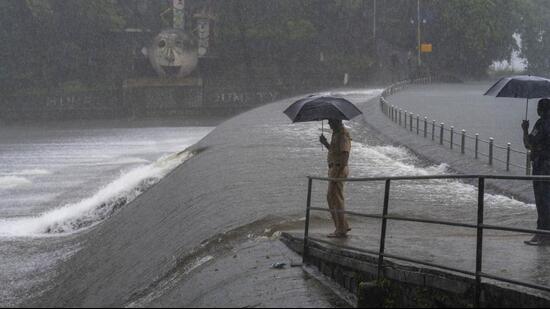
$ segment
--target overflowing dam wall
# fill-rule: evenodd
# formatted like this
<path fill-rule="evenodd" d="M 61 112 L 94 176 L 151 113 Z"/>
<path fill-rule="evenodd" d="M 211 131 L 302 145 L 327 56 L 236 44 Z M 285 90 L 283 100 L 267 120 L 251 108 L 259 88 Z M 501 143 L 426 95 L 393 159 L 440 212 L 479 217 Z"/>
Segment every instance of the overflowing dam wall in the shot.
<path fill-rule="evenodd" d="M 289 121 L 281 112 L 291 101 L 286 100 L 250 111 L 220 125 L 195 147 L 195 155 L 153 187 L 96 228 L 81 235 L 82 249 L 61 268 L 51 290 L 39 299 L 32 300 L 31 304 L 43 307 L 58 306 L 123 306 L 148 289 L 157 281 L 183 263 L 198 249 L 212 240 L 216 241 L 226 233 L 246 225 L 257 225 L 260 230 L 269 227 L 269 222 L 302 217 L 305 196 L 305 175 L 320 171 L 325 153 L 321 152 L 316 142 L 318 137 L 317 127 L 305 135 L 315 134 L 310 147 L 304 147 L 303 132 L 288 127 Z"/>

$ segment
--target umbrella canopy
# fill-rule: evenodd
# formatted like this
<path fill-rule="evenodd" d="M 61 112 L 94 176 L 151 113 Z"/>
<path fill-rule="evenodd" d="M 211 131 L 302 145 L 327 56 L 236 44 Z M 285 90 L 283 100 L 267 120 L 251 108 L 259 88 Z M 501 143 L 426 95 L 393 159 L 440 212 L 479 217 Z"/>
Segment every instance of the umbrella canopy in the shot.
<path fill-rule="evenodd" d="M 529 99 L 548 97 L 550 96 L 550 79 L 536 76 L 524 75 L 505 77 L 496 82 L 484 95 L 487 95 L 499 97 L 520 98 L 525 98 L 527 103 L 526 109 L 525 120 L 528 116 L 528 111 Z"/>
<path fill-rule="evenodd" d="M 354 105 L 354 104 L 344 98 L 324 95 L 312 95 L 299 100 L 290 105 L 284 112 L 293 122 L 298 122 L 319 121 L 327 119 L 349 120 L 363 113 Z"/>
<path fill-rule="evenodd" d="M 518 75 L 520 76 L 511 76 L 502 78 L 493 85 L 485 94 L 498 97 L 523 98 L 528 99 L 548 97 L 550 96 L 550 79 L 536 76 Z"/>

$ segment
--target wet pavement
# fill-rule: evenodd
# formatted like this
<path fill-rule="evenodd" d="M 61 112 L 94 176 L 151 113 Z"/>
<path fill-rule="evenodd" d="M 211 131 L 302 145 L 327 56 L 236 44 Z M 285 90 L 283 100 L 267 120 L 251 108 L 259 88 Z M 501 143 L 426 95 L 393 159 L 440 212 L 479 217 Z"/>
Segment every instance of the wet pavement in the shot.
<path fill-rule="evenodd" d="M 174 282 L 171 286 L 156 292 L 158 298 L 151 298 L 135 304 L 141 307 L 223 307 L 246 308 L 267 308 L 271 307 L 292 308 L 343 308 L 349 306 L 330 290 L 302 270 L 301 265 L 301 256 L 291 251 L 281 241 L 268 239 L 258 240 L 253 239 L 246 241 L 231 249 L 224 255 L 215 258 L 211 256 L 203 258 L 206 265 L 192 272 L 183 280 L 179 282 L 174 277 Z M 280 269 L 276 269 L 272 266 L 277 263 L 286 264 Z M 186 274 L 182 273 L 181 280 Z M 222 277 L 217 273 L 223 273 Z"/>
<path fill-rule="evenodd" d="M 525 99 L 505 98 L 498 98 L 490 96 L 484 96 L 485 91 L 491 87 L 495 81 L 488 81 L 457 83 L 450 84 L 446 83 L 438 83 L 422 85 L 415 85 L 388 97 L 389 101 L 403 109 L 411 112 L 415 115 L 420 114 L 422 119 L 426 116 L 430 122 L 435 119 L 438 126 L 442 121 L 447 128 L 454 126 L 457 133 L 464 129 L 472 136 L 476 133 L 480 134 L 480 139 L 487 140 L 493 136 L 496 145 L 506 146 L 509 141 L 514 149 L 524 150 L 522 136 L 521 123 L 525 116 L 526 105 Z M 536 110 L 538 99 L 530 100 L 528 117 L 532 127 L 538 118 Z M 503 156 L 503 152 L 499 151 L 495 154 Z M 487 153 L 487 149 L 483 146 L 482 151 Z"/>
<path fill-rule="evenodd" d="M 421 260 L 427 262 L 455 268 L 465 271 L 475 272 L 476 246 L 476 231 L 472 229 L 403 222 L 389 221 L 387 228 L 387 236 L 385 246 L 385 253 Z M 507 232 L 486 231 L 484 235 L 483 252 L 483 272 L 505 278 L 543 285 L 550 285 L 550 267 L 547 262 L 550 251 L 550 247 L 542 247 L 526 246 L 522 241 L 530 239 L 523 234 Z M 330 239 L 325 236 L 333 230 L 329 227 L 331 223 L 326 217 L 316 217 L 310 231 L 311 237 L 341 245 L 374 251 L 378 251 L 379 247 L 381 224 L 376 220 L 352 219 L 351 224 L 353 229 L 348 238 L 344 239 Z M 524 288 L 520 288 L 530 293 L 550 298 L 550 294 Z M 484 281 L 516 289 L 519 287 L 500 282 L 484 279 Z M 389 258 L 387 259 L 401 265 L 413 265 L 415 264 Z M 294 230 L 289 232 L 300 237 L 304 234 L 302 230 Z M 420 267 L 427 267 L 421 265 L 414 265 Z"/>

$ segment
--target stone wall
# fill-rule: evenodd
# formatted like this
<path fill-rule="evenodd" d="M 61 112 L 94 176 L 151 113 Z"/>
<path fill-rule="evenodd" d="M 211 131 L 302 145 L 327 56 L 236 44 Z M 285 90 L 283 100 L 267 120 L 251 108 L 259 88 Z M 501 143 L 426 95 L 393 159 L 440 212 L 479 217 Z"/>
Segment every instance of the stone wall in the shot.
<path fill-rule="evenodd" d="M 55 120 L 133 118 L 177 117 L 198 116 L 231 116 L 264 104 L 295 94 L 311 92 L 322 87 L 304 87 L 272 86 L 268 85 L 249 87 L 245 85 L 237 86 L 221 86 L 210 84 L 203 84 L 201 80 L 190 83 L 174 83 L 169 81 L 163 84 L 158 82 L 151 83 L 143 82 L 113 90 L 97 91 L 85 91 L 73 93 L 53 93 L 45 95 L 20 95 L 0 98 L 0 105 L 2 109 L 0 115 L 0 121 L 11 122 L 31 120 Z"/>
<path fill-rule="evenodd" d="M 45 95 L 32 95 L 34 94 L 5 97 L 0 99 L 0 103 L 2 107 L 0 115 L 0 120 L 9 121 L 42 120 L 77 119 L 85 119 L 108 118 L 124 117 L 126 112 L 126 108 L 123 103 L 121 91 L 107 90 L 105 91 L 91 91 L 65 94 L 61 93 L 53 93 Z"/>

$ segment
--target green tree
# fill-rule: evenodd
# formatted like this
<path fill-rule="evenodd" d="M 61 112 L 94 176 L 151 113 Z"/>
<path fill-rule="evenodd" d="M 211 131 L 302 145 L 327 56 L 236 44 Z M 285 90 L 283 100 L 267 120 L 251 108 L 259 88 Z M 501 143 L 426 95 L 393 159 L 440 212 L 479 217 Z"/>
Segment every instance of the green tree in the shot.
<path fill-rule="evenodd" d="M 436 0 L 427 4 L 428 9 L 433 11 L 435 16 L 432 23 L 424 26 L 424 31 L 434 47 L 433 53 L 426 55 L 427 62 L 439 70 L 459 74 L 464 76 L 481 77 L 485 76 L 488 68 L 493 61 L 509 59 L 513 50 L 518 48 L 513 36 L 519 29 L 523 5 L 522 1 L 511 0 L 505 1 L 474 0 L 448 1 Z"/>
<path fill-rule="evenodd" d="M 537 0 L 526 3 L 526 9 L 522 19 L 521 37 L 522 39 L 522 56 L 527 59 L 528 63 L 527 71 L 531 74 L 550 76 L 550 19 L 547 17 L 550 16 L 550 2 Z"/>

